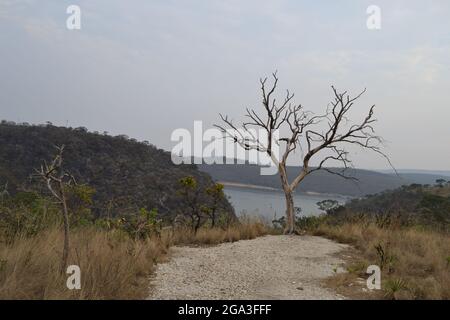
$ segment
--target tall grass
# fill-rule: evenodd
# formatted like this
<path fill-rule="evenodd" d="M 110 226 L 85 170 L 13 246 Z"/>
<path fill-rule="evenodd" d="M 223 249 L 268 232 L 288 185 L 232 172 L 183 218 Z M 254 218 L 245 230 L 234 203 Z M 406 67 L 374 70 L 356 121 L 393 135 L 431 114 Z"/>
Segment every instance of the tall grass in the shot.
<path fill-rule="evenodd" d="M 189 229 L 166 230 L 158 237 L 154 237 L 141 241 L 131 240 L 128 235 L 118 230 L 108 231 L 93 227 L 79 228 L 74 230 L 71 234 L 71 248 L 69 260 L 69 264 L 79 265 L 81 272 L 81 290 L 69 290 L 66 285 L 68 275 L 60 272 L 60 267 L 62 251 L 63 234 L 60 228 L 51 228 L 31 237 L 16 237 L 13 242 L 0 244 L 0 299 L 139 299 L 146 298 L 148 293 L 148 278 L 157 263 L 164 260 L 170 246 L 180 244 L 205 244 L 210 245 L 228 241 L 236 241 L 242 239 L 250 239 L 265 234 L 269 231 L 263 224 L 255 222 L 244 222 L 225 229 L 201 229 L 195 234 Z"/>
<path fill-rule="evenodd" d="M 348 270 L 357 277 L 365 273 L 365 268 L 369 265 L 374 264 L 382 267 L 382 290 L 377 297 L 396 299 L 450 299 L 450 238 L 448 234 L 439 232 L 431 229 L 418 226 L 402 227 L 381 227 L 371 221 L 361 221 L 357 222 L 347 222 L 337 225 L 323 222 L 314 228 L 313 234 L 323 236 L 345 243 L 353 244 L 357 250 L 357 261 L 348 266 Z M 343 286 L 349 283 L 339 283 Z M 347 280 L 353 280 L 349 276 Z"/>
<path fill-rule="evenodd" d="M 0 247 L 0 256 L 3 263 L 0 272 L 0 298 L 5 299 L 112 299 L 116 298 L 131 299 L 145 295 L 145 288 L 140 281 L 145 281 L 144 276 L 150 272 L 155 262 L 158 262 L 167 250 L 167 244 L 162 241 L 152 239 L 136 242 L 131 240 L 125 235 L 114 232 L 107 232 L 89 228 L 77 230 L 72 233 L 72 247 L 69 259 L 69 264 L 79 265 L 81 272 L 81 290 L 69 290 L 66 286 L 67 275 L 60 272 L 63 236 L 62 232 L 56 229 L 51 229 L 31 238 L 18 238 L 10 245 Z"/>
<path fill-rule="evenodd" d="M 197 233 L 192 232 L 191 229 L 185 228 L 181 228 L 169 231 L 168 234 L 171 244 L 180 245 L 214 245 L 225 242 L 232 242 L 240 240 L 246 240 L 255 238 L 272 232 L 267 225 L 257 220 L 245 219 L 239 224 L 233 225 L 227 228 L 205 228 L 199 229 Z"/>

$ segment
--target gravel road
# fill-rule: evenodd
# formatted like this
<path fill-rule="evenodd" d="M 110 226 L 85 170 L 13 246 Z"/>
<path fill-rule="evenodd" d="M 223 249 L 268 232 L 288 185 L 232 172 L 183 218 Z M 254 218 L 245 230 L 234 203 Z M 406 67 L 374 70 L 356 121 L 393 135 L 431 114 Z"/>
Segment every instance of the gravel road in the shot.
<path fill-rule="evenodd" d="M 335 254 L 348 247 L 320 237 L 306 236 L 275 236 L 271 235 L 250 240 L 246 240 L 209 247 L 175 247 L 171 249 L 171 259 L 166 263 L 160 264 L 151 280 L 149 299 L 345 299 L 321 284 L 322 279 L 332 275 L 342 262 Z"/>

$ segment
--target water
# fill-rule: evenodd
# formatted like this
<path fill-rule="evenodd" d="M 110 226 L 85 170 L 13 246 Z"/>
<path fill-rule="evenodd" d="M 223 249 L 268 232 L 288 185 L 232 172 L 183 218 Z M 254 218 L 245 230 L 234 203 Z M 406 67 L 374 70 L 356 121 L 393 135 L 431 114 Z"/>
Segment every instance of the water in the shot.
<path fill-rule="evenodd" d="M 279 218 L 285 214 L 285 207 L 286 209 L 284 194 L 282 191 L 270 190 L 264 190 L 241 187 L 236 187 L 226 186 L 224 190 L 230 201 L 234 207 L 235 211 L 238 216 L 244 213 L 252 215 L 262 216 L 271 220 L 275 217 Z M 341 205 L 348 199 L 347 197 L 338 195 L 316 194 L 296 193 L 294 196 L 294 205 L 302 209 L 300 216 L 305 216 L 318 215 L 323 213 L 318 207 L 316 203 L 328 199 L 337 200 Z"/>

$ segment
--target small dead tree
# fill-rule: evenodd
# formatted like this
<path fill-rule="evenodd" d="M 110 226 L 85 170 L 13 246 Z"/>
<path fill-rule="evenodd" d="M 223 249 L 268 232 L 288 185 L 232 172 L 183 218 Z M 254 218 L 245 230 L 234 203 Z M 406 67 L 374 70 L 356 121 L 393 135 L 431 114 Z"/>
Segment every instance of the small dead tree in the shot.
<path fill-rule="evenodd" d="M 214 125 L 236 144 L 248 151 L 253 150 L 267 154 L 278 170 L 286 200 L 286 225 L 284 233 L 289 234 L 294 233 L 295 216 L 294 211 L 293 192 L 306 176 L 318 170 L 324 170 L 332 174 L 338 175 L 346 179 L 357 180 L 345 174 L 345 170 L 351 165 L 351 161 L 348 157 L 349 153 L 345 148 L 346 145 L 355 145 L 378 153 L 389 161 L 387 157 L 381 150 L 382 138 L 376 135 L 372 125 L 376 120 L 374 116 L 374 104 L 370 107 L 367 114 L 362 121 L 356 124 L 351 124 L 347 116 L 356 101 L 365 93 L 366 89 L 352 98 L 346 91 L 340 92 L 332 86 L 334 98 L 323 115 L 315 115 L 311 112 L 305 111 L 302 105 L 297 105 L 292 102 L 294 95 L 288 91 L 284 99 L 279 103 L 273 96 L 279 80 L 275 71 L 273 75 L 273 82 L 271 86 L 267 86 L 267 78 L 260 80 L 262 95 L 263 115 L 247 107 L 245 116 L 248 120 L 242 123 L 242 127 L 238 129 L 234 123 L 226 116 L 219 114 L 224 125 Z M 297 175 L 290 181 L 286 170 L 287 160 L 297 149 L 301 152 L 301 168 Z M 327 168 L 330 161 L 339 162 L 343 169 L 338 171 Z M 263 129 L 267 134 L 262 142 L 254 133 L 254 129 Z M 318 157 L 322 159 L 317 166 L 311 167 L 310 162 L 313 157 Z M 275 153 L 275 144 L 282 149 L 281 156 Z"/>
<path fill-rule="evenodd" d="M 51 163 L 49 165 L 45 160 L 39 169 L 35 169 L 35 176 L 42 179 L 53 196 L 62 207 L 62 211 L 64 227 L 64 243 L 62 259 L 62 271 L 66 268 L 68 259 L 70 242 L 69 241 L 69 216 L 66 193 L 66 186 L 72 184 L 76 184 L 74 177 L 69 173 L 64 170 L 62 166 L 63 162 L 63 158 L 64 144 L 60 147 L 56 147 L 57 153 Z"/>

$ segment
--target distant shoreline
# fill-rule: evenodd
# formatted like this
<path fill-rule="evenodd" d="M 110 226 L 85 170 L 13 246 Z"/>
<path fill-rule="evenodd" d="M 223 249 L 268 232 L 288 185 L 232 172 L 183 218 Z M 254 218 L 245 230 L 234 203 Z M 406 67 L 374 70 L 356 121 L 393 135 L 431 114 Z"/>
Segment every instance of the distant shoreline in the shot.
<path fill-rule="evenodd" d="M 264 186 L 259 185 L 247 184 L 233 182 L 219 181 L 217 182 L 225 186 L 234 187 L 245 188 L 261 190 L 278 191 L 282 191 L 282 189 Z"/>
<path fill-rule="evenodd" d="M 250 184 L 238 183 L 236 182 L 218 181 L 218 183 L 222 184 L 226 187 L 232 187 L 257 190 L 270 191 L 282 192 L 284 191 L 280 188 L 276 188 L 265 186 Z M 346 198 L 344 199 L 355 198 L 353 197 L 348 195 L 340 194 L 335 194 L 323 193 L 311 191 L 306 191 L 302 192 L 298 192 L 297 194 L 303 194 L 311 196 L 315 196 L 324 197 L 328 196 L 333 197 Z"/>

